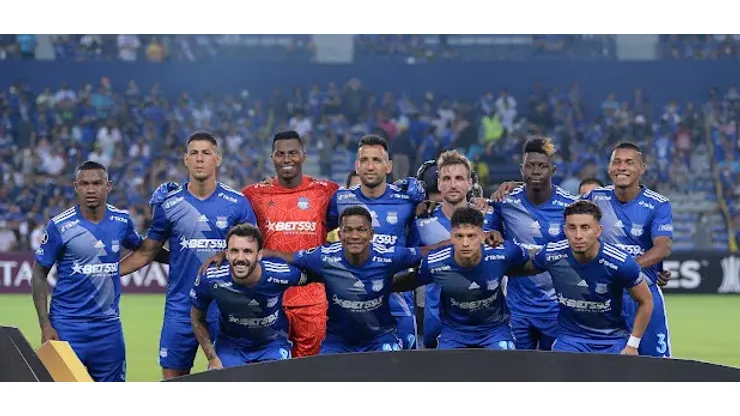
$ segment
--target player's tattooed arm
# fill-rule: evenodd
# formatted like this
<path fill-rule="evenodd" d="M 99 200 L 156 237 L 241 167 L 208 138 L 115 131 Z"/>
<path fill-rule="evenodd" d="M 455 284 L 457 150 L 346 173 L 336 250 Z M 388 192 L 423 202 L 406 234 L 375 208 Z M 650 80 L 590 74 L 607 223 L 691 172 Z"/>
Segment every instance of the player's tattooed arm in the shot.
<path fill-rule="evenodd" d="M 209 367 L 213 368 L 212 362 L 219 359 L 217 355 L 216 356 L 215 348 L 211 339 L 206 319 L 206 312 L 191 305 L 190 317 L 194 334 L 200 346 L 209 362 Z"/>
<path fill-rule="evenodd" d="M 658 236 L 653 239 L 653 247 L 644 254 L 636 258 L 637 262 L 641 268 L 647 268 L 652 266 L 661 262 L 671 254 L 672 250 L 672 238 L 665 236 Z"/>
<path fill-rule="evenodd" d="M 408 271 L 394 275 L 392 285 L 392 292 L 405 292 L 410 291 L 415 289 L 421 285 L 417 278 L 417 269 L 413 269 Z"/>
<path fill-rule="evenodd" d="M 164 242 L 146 238 L 138 248 L 121 260 L 120 267 L 120 275 L 123 276 L 134 272 L 151 263 L 155 258 L 162 248 Z"/>
<path fill-rule="evenodd" d="M 530 257 L 530 259 L 523 265 L 512 267 L 507 270 L 506 275 L 510 277 L 529 276 L 539 274 L 544 271 L 535 266 L 532 259 L 535 257 L 536 251 L 532 249 L 528 249 Z"/>
<path fill-rule="evenodd" d="M 60 340 L 56 331 L 51 325 L 48 314 L 48 294 L 47 277 L 50 269 L 39 264 L 35 263 L 33 267 L 31 283 L 32 287 L 32 297 L 37 314 L 42 335 L 42 344 L 47 341 L 52 340 Z"/>

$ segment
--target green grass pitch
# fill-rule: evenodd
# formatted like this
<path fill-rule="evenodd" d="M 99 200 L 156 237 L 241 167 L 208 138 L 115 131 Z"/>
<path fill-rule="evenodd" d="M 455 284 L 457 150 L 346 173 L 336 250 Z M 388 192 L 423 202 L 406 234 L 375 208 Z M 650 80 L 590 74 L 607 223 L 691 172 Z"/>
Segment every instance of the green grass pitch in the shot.
<path fill-rule="evenodd" d="M 733 366 L 740 368 L 740 296 L 667 295 L 666 299 L 672 340 L 673 355 L 678 358 L 692 359 Z M 128 381 L 155 381 L 160 379 L 161 371 L 158 365 L 158 344 L 163 312 L 163 295 L 122 295 L 121 309 L 127 349 Z M 20 328 L 35 349 L 40 345 L 40 333 L 30 294 L 26 295 L 0 295 L 0 325 L 14 326 Z M 206 367 L 206 361 L 200 350 L 193 372 L 204 371 Z"/>

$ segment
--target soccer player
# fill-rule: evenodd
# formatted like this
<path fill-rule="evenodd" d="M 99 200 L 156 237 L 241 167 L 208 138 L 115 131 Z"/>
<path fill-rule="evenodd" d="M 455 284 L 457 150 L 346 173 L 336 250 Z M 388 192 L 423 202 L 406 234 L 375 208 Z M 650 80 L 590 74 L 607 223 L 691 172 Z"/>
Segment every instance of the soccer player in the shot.
<path fill-rule="evenodd" d="M 438 349 L 461 348 L 484 348 L 504 350 L 516 349 L 510 323 L 510 317 L 501 285 L 504 274 L 510 267 L 523 267 L 531 258 L 527 250 L 509 241 L 495 247 L 484 245 L 484 214 L 474 207 L 462 207 L 455 210 L 450 221 L 452 245 L 431 251 L 423 260 L 419 268 L 416 285 L 436 283 L 441 289 L 439 307 L 439 315 L 441 319 L 441 330 Z M 412 280 L 412 276 L 394 278 L 394 289 L 405 290 L 404 283 Z M 444 183 L 447 165 L 440 168 L 440 187 Z"/>
<path fill-rule="evenodd" d="M 596 178 L 586 178 L 580 183 L 579 188 L 579 195 L 585 195 L 593 190 L 597 188 L 604 187 L 604 183 L 600 180 Z"/>
<path fill-rule="evenodd" d="M 354 206 L 343 210 L 339 217 L 341 242 L 292 253 L 265 250 L 263 255 L 280 258 L 318 276 L 323 280 L 329 301 L 327 335 L 321 346 L 321 354 L 401 350 L 400 340 L 397 336 L 397 320 L 392 315 L 389 302 L 394 275 L 404 270 L 417 266 L 426 253 L 442 244 L 419 248 L 407 248 L 403 246 L 387 247 L 372 242 L 374 233 L 372 223 L 373 219 L 366 207 Z"/>
<path fill-rule="evenodd" d="M 458 208 L 470 206 L 466 198 L 473 185 L 471 164 L 467 158 L 456 150 L 451 150 L 441 154 L 436 163 L 437 177 L 434 181 L 437 194 L 441 196 L 441 204 L 434 207 L 430 217 L 417 218 L 412 225 L 409 241 L 411 246 L 429 245 L 450 239 L 451 217 Z M 423 341 L 424 348 L 435 348 L 441 329 L 439 314 L 440 287 L 433 282 L 425 286 L 424 300 Z M 490 231 L 491 216 L 486 216 L 483 227 L 485 231 Z"/>
<path fill-rule="evenodd" d="M 153 220 L 147 236 L 138 249 L 123 259 L 120 266 L 122 275 L 134 272 L 150 263 L 167 240 L 172 250 L 163 324 L 160 339 L 159 357 L 164 379 L 190 374 L 198 346 L 190 321 L 190 306 L 189 294 L 203 261 L 214 254 L 223 250 L 226 246 L 225 237 L 230 228 L 236 224 L 255 223 L 255 216 L 251 206 L 241 193 L 217 181 L 216 174 L 221 162 L 221 155 L 216 139 L 209 133 L 201 131 L 192 134 L 188 139 L 184 162 L 189 172 L 188 182 L 169 193 L 153 207 Z M 214 304 L 208 312 L 208 321 L 212 327 L 211 334 L 217 334 L 218 311 Z"/>
<path fill-rule="evenodd" d="M 552 159 L 556 149 L 549 138 L 534 136 L 527 140 L 524 145 L 521 173 L 524 184 L 516 188 L 502 201 L 493 203 L 495 214 L 492 227 L 501 230 L 505 239 L 510 240 L 527 249 L 538 249 L 550 242 L 563 239 L 562 229 L 564 208 L 578 198 L 552 183 L 552 177 L 556 169 Z M 547 271 L 537 275 L 516 279 L 508 279 L 506 284 L 507 302 L 511 312 L 511 321 L 517 349 L 526 350 L 536 349 L 550 350 L 556 334 L 558 309 L 551 277 Z"/>
<path fill-rule="evenodd" d="M 126 381 L 126 354 L 120 316 L 119 303 L 121 292 L 119 265 L 121 247 L 131 250 L 138 248 L 142 240 L 136 232 L 128 211 L 119 209 L 107 204 L 107 196 L 112 188 L 105 166 L 93 161 L 86 161 L 77 168 L 74 186 L 77 196 L 78 204 L 53 218 L 47 225 L 41 246 L 36 251 L 32 275 L 32 295 L 42 333 L 42 343 L 51 340 L 67 341 L 94 381 Z M 48 310 L 47 300 L 48 294 L 47 281 L 48 273 L 55 263 L 58 269 L 57 280 Z M 167 253 L 163 251 L 158 260 L 167 263 Z"/>
<path fill-rule="evenodd" d="M 635 259 L 627 253 L 601 239 L 603 229 L 600 224 L 602 213 L 596 204 L 586 201 L 578 201 L 568 206 L 564 211 L 566 240 L 548 243 L 545 248 L 539 250 L 525 267 L 528 273 L 538 273 L 547 270 L 552 277 L 559 305 L 558 334 L 552 351 L 638 355 L 638 350 L 653 309 L 652 295 Z M 623 293 L 626 289 L 637 305 L 634 324 L 630 331 L 622 312 Z M 522 277 L 513 277 L 513 282 Z M 511 271 L 510 276 L 519 273 Z"/>
<path fill-rule="evenodd" d="M 625 141 L 617 145 L 611 155 L 608 173 L 613 182 L 611 186 L 596 189 L 582 198 L 597 203 L 603 213 L 604 241 L 613 245 L 633 255 L 644 273 L 653 298 L 654 306 L 651 319 L 640 347 L 640 354 L 655 357 L 671 357 L 670 336 L 663 295 L 659 286 L 668 282 L 661 279 L 662 262 L 671 252 L 673 232 L 671 204 L 667 198 L 641 185 L 640 180 L 646 169 L 641 149 L 636 145 Z M 624 311 L 629 326 L 636 320 L 636 305 L 629 296 L 625 294 Z"/>
<path fill-rule="evenodd" d="M 414 200 L 398 187 L 386 182 L 386 178 L 392 171 L 392 163 L 389 159 L 387 141 L 376 135 L 366 135 L 360 139 L 355 166 L 355 170 L 360 177 L 361 185 L 347 189 L 339 189 L 330 201 L 327 221 L 332 229 L 337 225 L 337 218 L 345 209 L 355 206 L 365 207 L 371 213 L 374 232 L 373 243 L 389 247 L 407 247 L 407 239 L 410 227 L 415 217 L 416 207 L 421 200 Z M 391 294 L 391 310 L 397 321 L 399 336 L 402 340 L 404 349 L 416 349 L 417 333 L 413 292 Z"/>
<path fill-rule="evenodd" d="M 194 333 L 209 362 L 210 370 L 264 361 L 289 359 L 291 346 L 287 336 L 288 325 L 283 306 L 283 294 L 288 287 L 306 284 L 306 276 L 296 268 L 278 259 L 262 258 L 263 237 L 257 227 L 249 224 L 239 224 L 230 229 L 226 237 L 226 257 L 228 264 L 219 268 L 213 267 L 197 277 L 190 295 L 192 299 L 191 318 Z M 208 328 L 206 312 L 212 302 L 217 303 L 220 314 L 218 337 L 214 345 L 214 339 Z"/>

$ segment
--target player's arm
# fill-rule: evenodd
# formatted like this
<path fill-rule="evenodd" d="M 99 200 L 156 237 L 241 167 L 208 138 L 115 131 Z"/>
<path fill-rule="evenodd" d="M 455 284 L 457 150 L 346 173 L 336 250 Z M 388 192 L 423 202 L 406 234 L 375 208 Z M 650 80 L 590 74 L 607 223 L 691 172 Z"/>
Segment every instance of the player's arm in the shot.
<path fill-rule="evenodd" d="M 321 253 L 320 246 L 305 250 L 301 250 L 297 252 L 283 252 L 267 249 L 262 249 L 263 257 L 274 257 L 280 259 L 289 264 L 293 265 L 306 272 L 310 281 L 308 283 L 321 281 L 319 276 L 321 271 Z"/>
<path fill-rule="evenodd" d="M 490 199 L 495 202 L 499 202 L 503 200 L 516 188 L 524 184 L 521 182 L 515 182 L 506 182 L 500 185 L 498 189 L 493 193 Z"/>
<path fill-rule="evenodd" d="M 263 258 L 268 257 L 272 257 L 277 258 L 289 264 L 295 265 L 294 261 L 295 257 L 299 252 L 287 252 L 277 251 L 269 249 L 262 248 Z"/>
<path fill-rule="evenodd" d="M 190 292 L 191 302 L 190 319 L 194 334 L 209 363 L 209 369 L 216 369 L 223 368 L 222 364 L 216 353 L 214 345 L 209 331 L 206 317 L 208 308 L 212 300 L 209 291 L 209 284 L 200 285 L 202 276 L 198 275 Z"/>
<path fill-rule="evenodd" d="M 630 296 L 634 299 L 637 304 L 637 309 L 632 331 L 627 345 L 621 354 L 638 355 L 638 348 L 642 337 L 650 320 L 653 310 L 653 301 L 652 294 L 643 275 L 640 270 L 640 266 L 632 258 L 628 257 L 625 266 L 619 269 L 620 277 L 624 283 Z"/>
<path fill-rule="evenodd" d="M 529 276 L 542 273 L 547 270 L 546 263 L 545 248 L 543 248 L 538 251 L 531 249 L 527 249 L 527 256 L 528 258 L 524 264 L 512 264 L 509 268 L 506 273 L 507 276 L 512 277 Z"/>
<path fill-rule="evenodd" d="M 152 238 L 145 238 L 139 247 L 121 260 L 120 267 L 120 275 L 126 275 L 135 272 L 154 261 L 157 256 L 162 249 L 164 242 L 151 239 Z M 167 251 L 166 258 L 166 263 L 169 263 L 169 254 Z"/>
<path fill-rule="evenodd" d="M 393 292 L 407 292 L 413 290 L 422 285 L 418 279 L 418 275 L 417 270 L 413 269 L 402 273 L 399 273 L 393 276 L 392 289 Z"/>
<path fill-rule="evenodd" d="M 50 323 L 48 311 L 48 285 L 47 280 L 49 272 L 61 254 L 63 247 L 62 239 L 54 223 L 50 221 L 46 229 L 40 246 L 35 255 L 35 260 L 32 271 L 31 283 L 32 289 L 32 298 L 37 315 L 42 335 L 42 344 L 47 341 L 52 340 L 60 340 L 56 331 Z"/>
<path fill-rule="evenodd" d="M 338 207 L 338 198 L 336 190 L 330 198 L 326 214 L 326 219 L 327 229 L 332 230 L 338 227 L 338 220 L 339 216 Z"/>
<path fill-rule="evenodd" d="M 127 249 L 133 251 L 137 250 L 141 245 L 144 240 L 137 232 L 131 218 L 128 218 L 126 234 L 121 244 Z M 169 264 L 169 251 L 163 247 L 155 254 L 154 261 L 164 264 Z"/>
<path fill-rule="evenodd" d="M 672 248 L 673 229 L 672 224 L 672 211 L 670 202 L 666 202 L 661 204 L 657 207 L 655 215 L 651 222 L 651 233 L 653 240 L 653 247 L 641 256 L 637 257 L 638 264 L 643 268 L 647 268 L 660 263 L 671 254 Z"/>

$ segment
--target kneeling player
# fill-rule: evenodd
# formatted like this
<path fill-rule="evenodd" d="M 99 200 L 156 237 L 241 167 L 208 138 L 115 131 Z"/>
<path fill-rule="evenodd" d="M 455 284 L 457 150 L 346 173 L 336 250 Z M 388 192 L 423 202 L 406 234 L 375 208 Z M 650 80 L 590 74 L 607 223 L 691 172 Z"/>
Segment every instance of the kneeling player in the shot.
<path fill-rule="evenodd" d="M 509 240 L 495 247 L 484 245 L 484 216 L 479 210 L 471 207 L 463 207 L 454 211 L 451 220 L 451 234 L 452 245 L 431 251 L 422 261 L 416 282 L 409 276 L 395 278 L 394 289 L 407 291 L 409 282 L 412 286 L 435 283 L 441 288 L 439 314 L 441 321 L 441 331 L 438 341 L 438 349 L 467 348 L 484 348 L 506 350 L 515 349 L 510 323 L 510 315 L 501 286 L 501 280 L 509 268 L 522 266 L 530 260 L 530 253 Z"/>
<path fill-rule="evenodd" d="M 284 292 L 288 287 L 306 284 L 306 276 L 296 268 L 276 259 L 271 261 L 262 258 L 263 237 L 255 226 L 243 224 L 232 228 L 226 236 L 226 257 L 228 265 L 210 268 L 196 279 L 192 291 L 191 323 L 196 337 L 208 360 L 210 369 L 236 366 L 256 362 L 286 359 L 290 358 L 291 345 L 287 338 L 288 324 L 282 305 Z M 220 314 L 219 321 L 220 329 L 214 346 L 208 328 L 206 313 L 212 301 L 216 302 Z"/>
<path fill-rule="evenodd" d="M 602 227 L 599 223 L 602 215 L 598 206 L 589 201 L 578 201 L 568 206 L 564 211 L 566 240 L 549 243 L 533 256 L 533 260 L 525 266 L 528 275 L 548 270 L 552 277 L 559 305 L 558 332 L 553 351 L 638 355 L 638 348 L 652 313 L 653 306 L 652 295 L 636 261 L 632 256 L 601 240 Z M 627 324 L 622 314 L 622 294 L 625 288 L 638 305 L 635 322 L 631 334 L 627 331 Z M 512 271 L 509 276 L 521 273 Z"/>
<path fill-rule="evenodd" d="M 372 217 L 366 207 L 352 206 L 343 210 L 339 217 L 339 237 L 341 242 L 292 253 L 265 250 L 265 255 L 279 257 L 313 274 L 321 276 L 324 283 L 329 304 L 328 312 L 327 335 L 321 346 L 321 354 L 401 350 L 400 341 L 397 335 L 396 319 L 392 316 L 389 302 L 394 274 L 418 265 L 423 255 L 442 244 L 419 248 L 408 248 L 399 246 L 386 248 L 378 244 L 371 244 L 373 237 Z"/>

